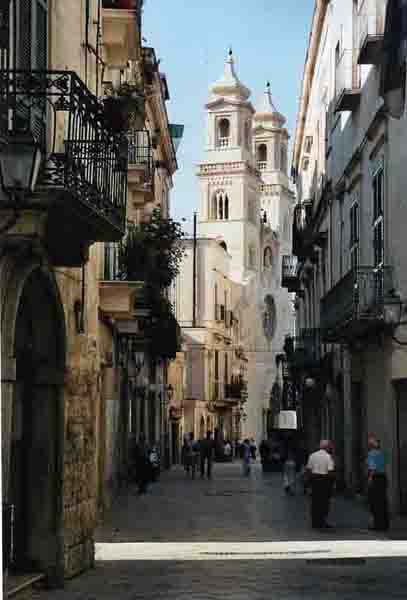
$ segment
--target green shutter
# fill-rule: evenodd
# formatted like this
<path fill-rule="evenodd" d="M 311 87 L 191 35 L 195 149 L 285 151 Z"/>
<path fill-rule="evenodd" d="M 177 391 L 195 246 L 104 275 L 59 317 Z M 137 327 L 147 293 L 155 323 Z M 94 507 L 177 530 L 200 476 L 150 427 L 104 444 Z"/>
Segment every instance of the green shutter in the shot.
<path fill-rule="evenodd" d="M 16 68 L 22 70 L 46 70 L 48 62 L 47 56 L 48 34 L 47 0 L 17 0 L 16 19 L 17 17 Z M 29 128 L 39 142 L 45 145 L 46 112 L 47 108 L 45 99 L 33 105 L 28 98 L 25 102 L 21 102 L 16 110 L 15 127 L 24 129 Z"/>

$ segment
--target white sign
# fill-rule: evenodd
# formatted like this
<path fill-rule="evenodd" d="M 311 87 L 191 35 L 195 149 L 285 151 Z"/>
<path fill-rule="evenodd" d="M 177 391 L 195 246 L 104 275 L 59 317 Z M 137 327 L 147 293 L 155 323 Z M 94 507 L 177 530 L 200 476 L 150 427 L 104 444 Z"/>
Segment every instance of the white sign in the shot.
<path fill-rule="evenodd" d="M 296 411 L 292 410 L 286 411 L 280 411 L 278 415 L 278 429 L 286 429 L 297 430 L 297 415 Z"/>

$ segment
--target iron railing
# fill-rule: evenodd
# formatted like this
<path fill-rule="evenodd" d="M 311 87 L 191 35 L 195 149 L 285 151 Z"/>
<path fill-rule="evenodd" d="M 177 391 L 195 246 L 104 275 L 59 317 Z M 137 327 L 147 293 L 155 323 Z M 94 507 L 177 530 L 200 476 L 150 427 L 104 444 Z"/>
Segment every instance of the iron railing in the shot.
<path fill-rule="evenodd" d="M 363 47 L 369 37 L 375 37 L 384 36 L 385 16 L 381 12 L 375 2 L 365 0 L 365 1 L 360 8 L 358 15 L 358 23 L 359 49 Z"/>
<path fill-rule="evenodd" d="M 297 256 L 291 255 L 284 255 L 282 258 L 282 287 L 286 288 L 291 292 L 298 291 L 300 286 L 299 273 L 299 262 Z"/>
<path fill-rule="evenodd" d="M 0 70 L 0 96 L 2 107 L 9 115 L 4 134 L 14 131 L 30 129 L 42 145 L 47 158 L 40 173 L 38 185 L 45 188 L 63 188 L 80 204 L 88 209 L 90 213 L 96 213 L 117 230 L 118 236 L 124 232 L 125 223 L 127 185 L 127 140 L 124 135 L 114 132 L 105 116 L 103 106 L 73 71 L 44 71 Z"/>
<path fill-rule="evenodd" d="M 337 63 L 335 71 L 335 94 L 336 102 L 338 102 L 342 95 L 347 92 L 360 88 L 360 68 L 354 63 L 353 49 L 344 49 Z"/>
<path fill-rule="evenodd" d="M 238 400 L 240 401 L 242 398 L 242 392 L 245 388 L 245 384 L 243 382 L 237 381 L 239 382 L 234 382 L 227 384 L 225 384 L 225 398 L 229 399 Z"/>
<path fill-rule="evenodd" d="M 393 281 L 393 271 L 391 267 L 358 267 L 349 271 L 330 291 L 321 301 L 321 331 L 324 339 L 334 341 L 342 337 L 361 336 L 373 325 L 384 322 L 384 305 L 395 302 L 395 297 L 391 293 L 394 288 Z"/>
<path fill-rule="evenodd" d="M 317 368 L 320 364 L 322 356 L 321 353 L 321 340 L 320 329 L 302 329 L 300 336 L 293 337 L 287 335 L 284 348 L 285 351 L 292 370 L 311 370 Z"/>
<path fill-rule="evenodd" d="M 153 154 L 151 140 L 149 131 L 145 130 L 135 130 L 137 131 L 132 131 L 127 134 L 128 144 L 128 161 L 129 167 L 135 166 L 136 167 L 143 167 L 146 171 L 147 177 L 151 177 L 154 170 Z"/>

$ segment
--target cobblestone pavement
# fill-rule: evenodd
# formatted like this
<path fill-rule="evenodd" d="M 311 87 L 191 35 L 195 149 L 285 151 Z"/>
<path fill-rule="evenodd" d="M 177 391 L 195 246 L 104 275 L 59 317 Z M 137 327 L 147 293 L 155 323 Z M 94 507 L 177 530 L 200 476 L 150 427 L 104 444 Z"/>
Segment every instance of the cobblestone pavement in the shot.
<path fill-rule="evenodd" d="M 364 504 L 335 497 L 330 518 L 336 528 L 319 534 L 310 529 L 307 502 L 300 490 L 295 497 L 285 497 L 279 474 L 263 476 L 257 464 L 250 479 L 243 479 L 239 465 L 216 465 L 213 481 L 188 480 L 179 468 L 164 475 L 159 483 L 153 485 L 146 496 L 139 497 L 133 487 L 119 498 L 97 534 L 97 560 L 95 569 L 67 583 L 64 591 L 33 591 L 24 600 L 217 600 L 330 600 L 386 600 L 390 598 L 407 598 L 407 543 L 376 536 L 367 531 L 368 517 Z"/>

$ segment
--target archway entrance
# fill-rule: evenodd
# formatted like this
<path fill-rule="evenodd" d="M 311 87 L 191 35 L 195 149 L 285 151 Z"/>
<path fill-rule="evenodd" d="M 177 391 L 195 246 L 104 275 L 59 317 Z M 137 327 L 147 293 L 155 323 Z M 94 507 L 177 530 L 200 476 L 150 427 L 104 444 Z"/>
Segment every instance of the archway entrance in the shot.
<path fill-rule="evenodd" d="M 38 268 L 30 274 L 26 281 L 19 301 L 15 323 L 14 342 L 14 356 L 16 360 L 16 379 L 12 401 L 10 455 L 7 501 L 12 508 L 13 518 L 10 528 L 9 569 L 15 572 L 40 571 L 50 575 L 58 568 L 61 557 L 61 548 L 59 542 L 62 517 L 62 478 L 61 471 L 63 463 L 63 413 L 61 400 L 64 369 L 65 330 L 63 315 L 50 279 Z"/>

